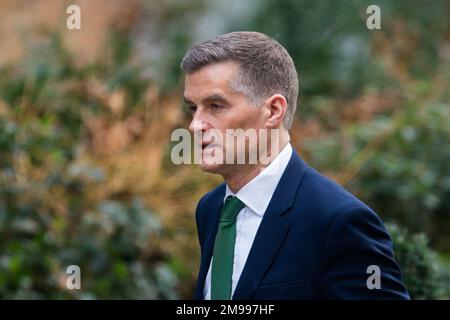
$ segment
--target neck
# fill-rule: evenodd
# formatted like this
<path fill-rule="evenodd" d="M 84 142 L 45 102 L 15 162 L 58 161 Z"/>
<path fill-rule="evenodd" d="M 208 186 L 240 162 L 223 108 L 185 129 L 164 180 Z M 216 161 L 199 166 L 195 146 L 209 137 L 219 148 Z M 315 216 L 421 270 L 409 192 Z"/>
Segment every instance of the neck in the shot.
<path fill-rule="evenodd" d="M 270 161 L 264 165 L 258 161 L 258 163 L 253 165 L 247 164 L 243 165 L 239 165 L 234 169 L 232 173 L 222 175 L 229 188 L 232 192 L 236 194 L 243 187 L 262 172 L 279 154 L 285 147 L 289 142 L 289 137 L 286 139 L 282 139 L 280 142 L 280 148 L 273 154 L 269 154 Z"/>

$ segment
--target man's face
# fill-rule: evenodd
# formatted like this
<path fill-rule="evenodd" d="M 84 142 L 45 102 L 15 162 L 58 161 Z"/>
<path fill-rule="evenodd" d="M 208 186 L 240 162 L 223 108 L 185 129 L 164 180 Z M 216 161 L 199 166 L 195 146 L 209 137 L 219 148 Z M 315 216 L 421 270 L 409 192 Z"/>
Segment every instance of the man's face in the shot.
<path fill-rule="evenodd" d="M 225 137 L 226 129 L 242 129 L 246 130 L 250 128 L 259 129 L 265 127 L 265 119 L 267 115 L 265 108 L 255 106 L 250 104 L 248 97 L 241 93 L 234 91 L 230 85 L 235 78 L 239 70 L 239 66 L 233 62 L 224 62 L 208 65 L 193 73 L 185 75 L 185 89 L 184 96 L 187 106 L 193 117 L 189 129 L 192 133 L 200 131 L 210 133 L 214 135 L 220 134 L 223 138 L 222 141 L 213 138 L 207 134 L 201 139 L 202 155 L 201 168 L 205 171 L 214 173 L 225 174 L 232 171 L 235 165 L 220 163 L 214 163 L 211 160 L 217 152 L 221 152 L 224 156 L 224 163 L 227 152 L 227 147 L 225 141 Z M 254 149 L 251 145 L 249 149 Z"/>

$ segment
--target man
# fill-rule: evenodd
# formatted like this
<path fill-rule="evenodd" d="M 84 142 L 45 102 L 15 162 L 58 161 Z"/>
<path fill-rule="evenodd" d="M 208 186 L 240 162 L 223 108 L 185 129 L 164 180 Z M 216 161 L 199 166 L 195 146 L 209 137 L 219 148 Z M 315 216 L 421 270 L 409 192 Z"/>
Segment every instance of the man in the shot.
<path fill-rule="evenodd" d="M 199 201 L 196 212 L 196 219 L 201 250 L 201 262 L 195 296 L 200 299 L 410 299 L 406 289 L 402 283 L 400 269 L 394 260 L 391 240 L 378 216 L 367 206 L 348 192 L 304 163 L 290 145 L 289 131 L 296 109 L 298 90 L 298 78 L 293 61 L 285 49 L 276 41 L 263 34 L 255 32 L 233 32 L 191 47 L 184 56 L 180 67 L 186 72 L 184 98 L 193 117 L 189 128 L 192 133 L 209 133 L 201 137 L 201 170 L 222 175 L 226 182 L 208 193 Z M 218 138 L 227 136 L 231 129 L 253 130 L 277 133 L 264 140 L 257 134 L 257 143 L 248 143 L 240 146 Z M 261 153 L 256 162 L 247 161 L 253 153 L 262 151 L 268 161 L 263 163 Z M 232 153 L 231 161 L 214 161 L 218 155 Z M 236 162 L 236 155 L 243 152 L 247 155 L 244 163 Z M 240 136 L 236 134 L 231 142 Z"/>

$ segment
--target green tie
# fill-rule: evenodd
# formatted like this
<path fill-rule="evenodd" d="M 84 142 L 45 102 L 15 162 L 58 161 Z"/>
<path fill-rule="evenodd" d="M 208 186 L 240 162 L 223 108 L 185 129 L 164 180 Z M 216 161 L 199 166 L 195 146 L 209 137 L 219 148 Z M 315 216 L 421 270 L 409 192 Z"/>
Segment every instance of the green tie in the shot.
<path fill-rule="evenodd" d="M 222 210 L 218 230 L 215 241 L 213 256 L 211 282 L 211 300 L 230 300 L 231 296 L 232 281 L 233 263 L 234 252 L 236 232 L 236 218 L 241 209 L 245 207 L 244 203 L 240 201 L 237 197 L 229 196 L 225 201 Z"/>

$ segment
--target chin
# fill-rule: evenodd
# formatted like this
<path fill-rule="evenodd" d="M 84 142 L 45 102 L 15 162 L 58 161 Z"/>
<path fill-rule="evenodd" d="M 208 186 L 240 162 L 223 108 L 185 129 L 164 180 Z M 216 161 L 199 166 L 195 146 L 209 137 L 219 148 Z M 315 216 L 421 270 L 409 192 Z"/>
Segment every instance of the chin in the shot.
<path fill-rule="evenodd" d="M 200 164 L 200 167 L 202 171 L 210 173 L 219 174 L 223 171 L 225 167 L 225 163 L 217 163 L 218 158 L 217 160 L 214 156 L 217 151 L 216 147 L 212 147 L 214 148 L 208 148 L 202 152 L 202 160 Z"/>
<path fill-rule="evenodd" d="M 213 163 L 211 164 L 203 162 L 200 165 L 201 170 L 205 172 L 217 174 L 221 174 L 223 172 L 224 166 L 223 164 L 217 164 Z"/>

